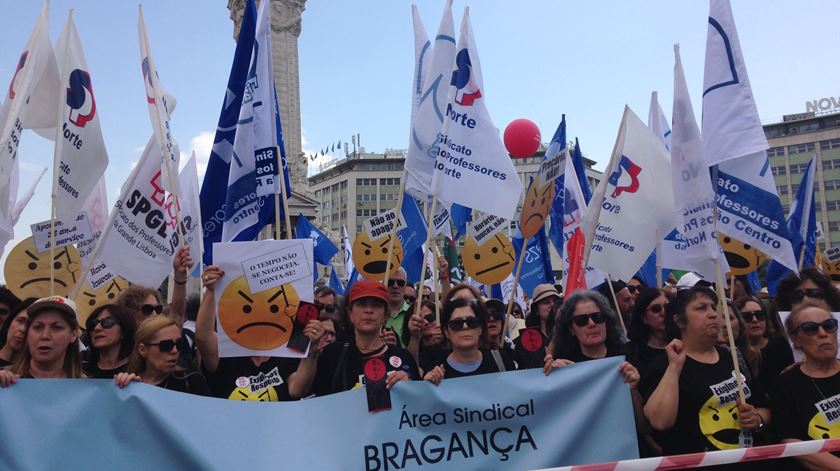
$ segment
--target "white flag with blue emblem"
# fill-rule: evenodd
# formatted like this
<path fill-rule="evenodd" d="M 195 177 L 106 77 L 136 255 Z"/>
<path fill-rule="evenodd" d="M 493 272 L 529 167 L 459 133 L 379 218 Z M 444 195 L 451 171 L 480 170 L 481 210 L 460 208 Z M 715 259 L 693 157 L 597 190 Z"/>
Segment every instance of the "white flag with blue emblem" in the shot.
<path fill-rule="evenodd" d="M 74 220 L 83 207 L 108 166 L 108 157 L 103 140 L 92 82 L 78 34 L 73 21 L 71 11 L 56 44 L 56 54 L 59 67 L 63 93 L 61 113 L 61 127 L 56 130 L 56 141 L 53 171 L 57 173 L 53 190 L 56 195 L 55 206 L 55 219 L 69 222 Z"/>
<path fill-rule="evenodd" d="M 433 193 L 442 201 L 454 203 L 509 220 L 514 218 L 522 190 L 522 185 L 512 161 L 502 142 L 498 128 L 493 124 L 486 106 L 480 62 L 469 18 L 469 8 L 465 8 L 455 60 L 455 67 L 448 82 L 449 96 L 444 113 L 444 127 L 438 140 L 441 148 L 436 160 L 432 182 Z M 492 192 L 492 197 L 488 197 L 488 192 Z"/>
<path fill-rule="evenodd" d="M 436 157 L 443 147 L 438 138 L 444 125 L 444 111 L 446 107 L 449 88 L 448 84 L 455 58 L 456 42 L 451 8 L 452 0 L 447 0 L 436 38 L 433 45 L 429 42 L 415 9 L 413 10 L 415 33 L 415 64 L 412 91 L 412 107 L 411 130 L 405 164 L 406 191 L 421 200 L 430 199 L 432 192 L 431 187 Z M 430 48 L 424 48 L 423 44 L 431 44 Z"/>
<path fill-rule="evenodd" d="M 642 265 L 655 247 L 658 234 L 667 234 L 675 225 L 675 213 L 670 175 L 670 158 L 659 138 L 626 106 L 611 160 L 604 173 L 606 178 L 602 179 L 595 191 L 587 209 L 582 226 L 587 241 L 588 265 L 600 269 L 618 279 L 629 280 Z"/>

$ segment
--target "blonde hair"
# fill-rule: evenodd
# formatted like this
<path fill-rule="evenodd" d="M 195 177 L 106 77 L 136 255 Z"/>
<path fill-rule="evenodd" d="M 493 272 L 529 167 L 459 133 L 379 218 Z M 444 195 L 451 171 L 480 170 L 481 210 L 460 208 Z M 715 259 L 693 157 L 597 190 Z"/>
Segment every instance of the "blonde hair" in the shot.
<path fill-rule="evenodd" d="M 148 343 L 158 331 L 170 326 L 174 326 L 178 327 L 180 335 L 181 328 L 171 317 L 165 316 L 154 316 L 145 320 L 139 325 L 135 334 L 135 341 L 128 365 L 128 372 L 134 373 L 140 375 L 144 374 L 147 366 L 145 358 L 139 354 L 139 345 Z"/>
<path fill-rule="evenodd" d="M 42 314 L 48 312 L 55 312 L 61 314 L 61 316 L 68 324 L 71 331 L 75 331 L 78 335 L 79 328 L 77 320 L 56 309 L 45 308 L 28 317 L 24 335 L 24 344 L 14 363 L 10 368 L 12 372 L 25 377 L 31 375 L 31 362 L 32 358 L 28 341 L 30 328 L 34 321 L 38 317 Z M 76 379 L 85 377 L 82 368 L 81 353 L 79 347 L 79 340 L 77 336 L 76 340 L 68 345 L 64 356 L 63 369 L 65 378 Z"/>

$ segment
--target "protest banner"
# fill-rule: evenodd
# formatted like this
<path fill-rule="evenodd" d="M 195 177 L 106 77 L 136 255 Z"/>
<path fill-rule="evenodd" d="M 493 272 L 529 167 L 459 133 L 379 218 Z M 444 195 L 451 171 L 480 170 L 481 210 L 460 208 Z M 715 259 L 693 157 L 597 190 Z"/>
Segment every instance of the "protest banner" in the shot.
<path fill-rule="evenodd" d="M 0 433 L 17 439 L 0 441 L 0 469 L 83 469 L 118 467 L 122 469 L 361 469 L 366 471 L 408 469 L 530 469 L 638 458 L 630 391 L 618 372 L 621 356 L 577 364 L 554 371 L 547 377 L 538 369 L 444 380 L 440 387 L 424 381 L 398 382 L 391 390 L 392 409 L 368 414 L 365 391 L 355 390 L 298 402 L 280 402 L 271 406 L 191 396 L 136 382 L 121 390 L 110 380 L 22 380 L 1 392 L 4 413 L 0 415 Z M 313 452 L 313 443 L 331 442 L 330 452 Z M 78 427 L 78 417 L 85 417 L 85 427 Z M 37 404 L 39 414 L 30 413 Z M 57 390 L 63 400 L 55 401 Z"/>
<path fill-rule="evenodd" d="M 245 242 L 216 243 L 214 249 L 214 264 L 226 273 L 218 282 L 214 290 L 220 357 L 261 356 L 288 357 L 304 357 L 306 353 L 288 348 L 287 344 L 292 334 L 294 321 L 301 301 L 313 302 L 313 275 L 314 265 L 312 240 L 308 239 L 268 240 Z"/>
<path fill-rule="evenodd" d="M 405 221 L 395 207 L 363 221 L 363 229 L 371 240 L 378 239 L 386 235 L 400 230 L 406 227 Z"/>
<path fill-rule="evenodd" d="M 87 218 L 86 213 L 82 212 L 76 217 L 74 221 L 63 222 L 59 220 L 50 220 L 32 224 L 30 226 L 36 247 L 40 253 L 49 250 L 53 247 L 62 247 L 67 245 L 80 243 L 93 238 L 93 232 L 90 224 Z"/>
<path fill-rule="evenodd" d="M 467 233 L 468 237 L 472 237 L 478 245 L 482 245 L 488 241 L 504 227 L 506 226 L 508 221 L 504 219 L 491 214 L 487 214 L 475 218 L 468 223 L 468 228 Z"/>

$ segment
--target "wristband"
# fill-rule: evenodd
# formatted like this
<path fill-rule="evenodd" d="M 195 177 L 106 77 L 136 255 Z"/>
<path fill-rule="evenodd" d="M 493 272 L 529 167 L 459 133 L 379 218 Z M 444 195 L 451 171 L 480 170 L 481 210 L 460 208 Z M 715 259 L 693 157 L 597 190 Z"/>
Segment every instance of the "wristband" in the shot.
<path fill-rule="evenodd" d="M 176 284 L 181 285 L 185 285 L 187 281 L 186 278 L 183 280 L 178 280 L 178 279 L 173 277 L 173 282 Z"/>

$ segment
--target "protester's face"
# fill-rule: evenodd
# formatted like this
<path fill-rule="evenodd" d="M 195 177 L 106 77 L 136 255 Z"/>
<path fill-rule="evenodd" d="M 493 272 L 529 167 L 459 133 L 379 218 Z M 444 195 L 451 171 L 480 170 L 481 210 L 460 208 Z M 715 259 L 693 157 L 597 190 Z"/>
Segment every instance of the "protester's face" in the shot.
<path fill-rule="evenodd" d="M 336 339 L 336 332 L 333 320 L 325 319 L 327 320 L 321 320 L 321 324 L 324 331 L 319 341 L 319 348 L 322 349 L 327 345 L 333 343 Z"/>
<path fill-rule="evenodd" d="M 103 322 L 97 322 L 95 327 L 89 334 L 94 348 L 99 350 L 114 346 L 120 343 L 122 336 L 121 326 L 117 323 L 107 328 L 103 326 Z M 101 312 L 95 319 L 97 321 L 103 321 L 107 324 L 116 320 L 110 312 L 106 309 Z"/>
<path fill-rule="evenodd" d="M 625 287 L 616 293 L 616 296 L 621 313 L 626 314 L 632 311 L 635 301 L 635 295 L 630 293 L 629 289 Z"/>
<path fill-rule="evenodd" d="M 740 324 L 736 316 L 730 310 L 729 314 L 729 318 L 731 325 L 734 339 L 738 339 L 740 332 Z M 721 345 L 729 345 L 729 340 L 728 331 L 725 325 L 722 325 L 719 331 L 717 343 Z"/>
<path fill-rule="evenodd" d="M 701 294 L 696 297 L 686 305 L 685 314 L 684 337 L 704 338 L 717 340 L 720 329 L 720 322 L 722 321 L 717 314 L 714 301 L 709 297 Z"/>
<path fill-rule="evenodd" d="M 404 297 L 406 301 L 407 302 L 411 303 L 415 301 L 416 301 L 416 291 L 414 287 L 413 286 L 407 285 L 404 290 Z"/>
<path fill-rule="evenodd" d="M 428 286 L 423 286 L 422 292 L 424 297 L 430 296 L 432 293 L 432 291 L 430 287 Z"/>
<path fill-rule="evenodd" d="M 2 324 L 10 313 L 10 310 L 9 306 L 4 303 L 0 303 L 0 324 Z"/>
<path fill-rule="evenodd" d="M 328 307 L 335 307 L 335 296 L 332 294 L 323 294 L 318 296 L 315 296 L 314 300 L 316 305 Z M 334 312 L 327 312 L 327 314 L 334 314 Z"/>
<path fill-rule="evenodd" d="M 160 351 L 160 342 L 169 340 L 178 343 L 181 338 L 181 333 L 179 328 L 174 325 L 169 325 L 159 330 L 147 343 L 138 345 L 140 355 L 144 357 L 147 365 L 147 369 L 168 375 L 174 372 L 179 354 L 179 348 L 173 348 L 167 352 Z"/>
<path fill-rule="evenodd" d="M 357 333 L 368 334 L 379 333 L 385 322 L 385 307 L 382 301 L 378 298 L 366 297 L 355 301 L 351 306 L 349 314 L 350 319 Z"/>
<path fill-rule="evenodd" d="M 476 316 L 471 306 L 465 306 L 454 309 L 449 324 L 446 328 L 446 335 L 452 345 L 453 349 L 467 349 L 478 348 L 478 344 L 481 332 L 481 325 L 474 328 L 466 328 L 465 319 L 473 319 L 477 321 Z M 452 328 L 453 323 L 457 324 L 458 330 Z"/>
<path fill-rule="evenodd" d="M 133 317 L 134 317 L 137 324 L 138 325 L 148 318 L 158 315 L 157 311 L 153 310 L 147 314 L 142 310 L 143 306 L 158 306 L 158 299 L 153 294 L 149 294 L 142 302 L 138 308 L 139 309 L 132 310 Z"/>
<path fill-rule="evenodd" d="M 570 328 L 572 333 L 578 340 L 581 347 L 597 347 L 603 344 L 606 340 L 606 322 L 597 323 L 590 317 L 587 323 L 583 326 L 578 326 L 574 318 L 580 316 L 588 316 L 600 312 L 602 316 L 606 316 L 606 313 L 602 313 L 595 302 L 591 300 L 585 300 L 578 303 L 575 308 Z"/>
<path fill-rule="evenodd" d="M 539 318 L 543 321 L 546 321 L 557 298 L 556 296 L 550 296 L 541 300 L 537 304 Z"/>
<path fill-rule="evenodd" d="M 444 338 L 443 333 L 437 320 L 434 312 L 426 306 L 421 307 L 421 316 L 428 321 L 421 330 L 422 339 L 424 345 L 436 345 L 442 342 Z"/>
<path fill-rule="evenodd" d="M 11 322 L 7 333 L 6 342 L 14 352 L 20 351 L 23 346 L 25 338 L 26 323 L 28 319 L 28 317 L 25 311 L 20 311 Z"/>
<path fill-rule="evenodd" d="M 494 316 L 493 314 L 489 314 L 486 322 L 488 335 L 493 338 L 498 338 L 502 331 L 503 327 L 503 323 L 501 317 Z"/>
<path fill-rule="evenodd" d="M 77 332 L 59 312 L 53 311 L 47 311 L 37 315 L 30 326 L 27 336 L 29 351 L 33 361 L 42 364 L 50 364 L 63 362 L 68 346 L 75 342 L 78 336 Z"/>
<path fill-rule="evenodd" d="M 838 349 L 836 329 L 829 329 L 833 331 L 827 332 L 824 327 L 819 327 L 817 331 L 814 335 L 808 335 L 803 327 L 800 327 L 791 337 L 795 347 L 801 349 L 806 358 L 805 362 L 812 361 L 827 361 L 837 357 Z M 795 325 L 800 326 L 808 322 L 819 324 L 827 320 L 832 319 L 830 313 L 818 307 L 809 307 L 798 313 L 795 320 Z"/>
<path fill-rule="evenodd" d="M 668 298 L 663 294 L 662 294 L 651 302 L 647 307 L 645 312 L 644 323 L 650 327 L 653 331 L 662 332 L 665 330 L 665 309 L 668 304 Z"/>
<path fill-rule="evenodd" d="M 753 301 L 747 301 L 744 305 L 741 311 L 742 316 L 744 317 L 746 334 L 752 339 L 759 339 L 765 335 L 767 328 L 767 321 L 764 313 L 759 304 Z"/>
<path fill-rule="evenodd" d="M 793 305 L 792 307 L 797 305 L 806 299 L 815 300 L 822 300 L 825 298 L 825 294 L 821 288 L 811 279 L 805 279 L 797 288 L 796 292 L 794 294 Z"/>
<path fill-rule="evenodd" d="M 403 302 L 406 288 L 406 279 L 405 274 L 401 271 L 397 271 L 397 273 L 390 277 L 388 285 L 389 300 L 394 303 Z"/>
<path fill-rule="evenodd" d="M 734 292 L 732 298 L 733 299 L 738 299 L 744 296 L 745 296 L 746 291 L 744 285 L 742 281 L 738 279 L 736 279 L 734 285 Z"/>

